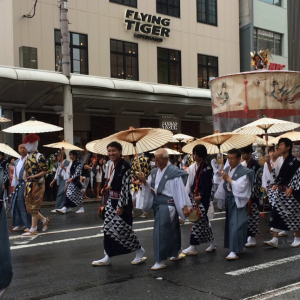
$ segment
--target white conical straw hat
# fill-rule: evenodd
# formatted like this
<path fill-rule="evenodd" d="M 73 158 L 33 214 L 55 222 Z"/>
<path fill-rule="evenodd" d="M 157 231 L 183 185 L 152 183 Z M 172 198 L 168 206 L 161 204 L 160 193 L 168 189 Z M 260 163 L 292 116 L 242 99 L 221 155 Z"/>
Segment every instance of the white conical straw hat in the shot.
<path fill-rule="evenodd" d="M 43 122 L 35 120 L 34 116 L 30 120 L 16 125 L 14 125 L 3 130 L 4 132 L 13 133 L 29 133 L 27 134 L 34 133 L 42 133 L 59 131 L 63 130 L 63 128 L 58 126 Z"/>

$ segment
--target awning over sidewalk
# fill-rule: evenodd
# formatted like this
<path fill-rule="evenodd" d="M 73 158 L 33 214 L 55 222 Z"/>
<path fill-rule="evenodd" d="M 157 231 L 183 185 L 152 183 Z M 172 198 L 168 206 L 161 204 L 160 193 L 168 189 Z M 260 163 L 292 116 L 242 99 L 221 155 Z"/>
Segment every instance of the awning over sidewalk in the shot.
<path fill-rule="evenodd" d="M 57 72 L 0 66 L 0 105 L 5 108 L 21 109 L 25 109 L 26 111 L 52 113 L 63 111 L 63 101 L 62 86 L 68 84 L 72 87 L 73 101 L 73 109 L 74 115 L 110 115 L 112 116 L 120 114 L 132 115 L 144 117 L 151 116 L 159 116 L 163 114 L 173 115 L 179 118 L 196 119 L 198 117 L 206 120 L 211 118 L 211 95 L 209 90 L 133 81 L 87 75 L 71 74 L 70 80 L 62 74 Z"/>

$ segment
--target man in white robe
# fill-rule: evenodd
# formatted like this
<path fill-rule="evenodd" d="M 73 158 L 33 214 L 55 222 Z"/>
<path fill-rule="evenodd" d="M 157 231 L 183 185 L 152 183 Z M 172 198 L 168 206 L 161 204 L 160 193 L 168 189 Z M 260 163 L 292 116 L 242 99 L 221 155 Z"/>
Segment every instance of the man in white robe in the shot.
<path fill-rule="evenodd" d="M 182 259 L 185 255 L 181 254 L 181 238 L 179 221 L 178 216 L 184 219 L 189 216 L 189 210 L 192 206 L 191 202 L 186 190 L 185 185 L 188 175 L 187 173 L 181 170 L 170 163 L 168 154 L 165 149 L 160 149 L 155 152 L 155 157 L 157 168 L 153 169 L 147 181 L 143 173 L 139 175 L 139 179 L 143 184 L 142 188 L 143 206 L 143 210 L 148 210 L 152 207 L 155 213 L 154 234 L 154 256 L 156 263 L 151 269 L 158 270 L 166 267 L 164 261 L 169 257 L 174 261 Z"/>
<path fill-rule="evenodd" d="M 229 248 L 230 254 L 225 258 L 228 260 L 233 260 L 238 259 L 237 254 L 243 252 L 247 237 L 247 219 L 246 205 L 249 201 L 254 181 L 254 171 L 247 168 L 241 165 L 241 152 L 237 149 L 228 150 L 228 161 L 230 166 L 226 168 L 224 172 L 222 173 L 221 182 L 215 195 L 216 199 L 225 199 L 226 213 L 226 221 L 225 232 L 224 247 Z"/>

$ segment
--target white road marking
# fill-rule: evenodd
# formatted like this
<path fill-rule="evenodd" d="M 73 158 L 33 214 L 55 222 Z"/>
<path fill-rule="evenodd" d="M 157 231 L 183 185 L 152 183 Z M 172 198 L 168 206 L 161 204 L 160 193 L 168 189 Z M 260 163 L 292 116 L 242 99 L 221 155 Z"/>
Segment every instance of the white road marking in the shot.
<path fill-rule="evenodd" d="M 53 231 L 42 233 L 41 233 L 37 236 L 50 235 L 48 234 L 64 233 L 68 232 L 81 231 L 94 229 L 98 229 L 103 228 L 103 225 L 101 226 L 88 227 L 80 228 L 69 229 L 67 230 Z M 154 220 L 145 220 L 147 221 L 142 221 L 134 222 L 134 224 L 140 224 L 145 223 L 154 222 Z M 9 239 L 11 240 L 18 239 L 21 237 L 19 236 L 11 236 Z M 24 238 L 25 240 L 26 236 L 25 236 L 21 238 Z"/>
<path fill-rule="evenodd" d="M 243 299 L 241 300 L 265 300 L 270 299 L 274 297 L 283 295 L 300 289 L 300 282 L 294 284 L 288 285 L 284 287 L 268 291 L 268 292 L 263 293 L 253 296 Z"/>
<path fill-rule="evenodd" d="M 279 265 L 286 263 L 287 263 L 298 260 L 300 259 L 300 255 L 297 255 L 289 257 L 282 259 L 281 259 L 274 261 L 257 265 L 251 267 L 245 268 L 235 271 L 224 273 L 227 275 L 238 276 L 242 275 L 256 271 Z"/>
<path fill-rule="evenodd" d="M 68 242 L 80 240 L 102 237 L 105 235 L 103 233 L 95 235 L 82 237 L 65 239 L 61 240 L 52 241 L 48 242 L 44 242 L 32 244 L 15 246 L 11 246 L 10 249 L 13 250 L 28 248 L 42 246 L 46 245 L 50 245 Z M 148 227 L 146 228 L 134 229 L 135 232 L 151 230 L 155 227 Z M 68 231 L 84 230 L 98 228 L 104 227 L 102 226 L 98 226 L 98 227 L 79 228 L 79 229 L 70 230 Z M 139 223 L 143 223 L 154 222 L 154 220 L 146 220 L 148 221 L 143 221 L 135 222 L 135 224 Z M 216 218 L 218 219 L 214 219 L 211 221 L 216 221 L 226 219 L 224 218 Z M 64 231 L 58 231 L 56 232 L 51 232 L 53 233 L 66 232 Z M 39 236 L 47 234 L 46 233 L 42 234 L 37 235 Z M 189 223 L 191 222 L 187 223 L 185 224 L 191 224 Z M 18 237 L 13 237 L 16 238 Z M 26 238 L 25 236 L 24 239 Z"/>
<path fill-rule="evenodd" d="M 50 245 L 75 241 L 89 239 L 102 237 L 105 235 L 103 233 L 99 234 L 90 236 L 74 238 L 66 239 L 62 240 L 58 240 L 49 242 L 45 242 L 33 244 L 16 246 L 11 246 L 10 249 L 13 250 L 28 248 L 41 246 Z M 142 231 L 153 230 L 153 227 L 149 227 L 149 228 L 136 229 L 135 232 Z"/>
<path fill-rule="evenodd" d="M 39 233 L 38 236 L 40 236 L 52 234 L 63 233 L 72 232 L 88 230 L 97 229 L 103 228 L 103 225 L 101 226 L 88 227 L 69 229 L 68 230 L 52 231 L 44 233 Z M 19 239 L 21 238 L 25 240 L 25 239 L 29 239 L 32 237 L 20 236 L 13 236 L 9 237 L 10 240 Z M 137 224 L 141 224 L 154 222 L 154 220 L 147 220 L 143 221 L 138 221 L 133 223 L 133 225 Z M 218 218 L 211 220 L 211 222 L 213 221 L 222 220 L 226 218 L 224 217 L 222 218 Z M 192 224 L 189 222 L 185 222 L 185 224 Z M 134 231 L 137 231 L 137 229 L 134 229 Z"/>

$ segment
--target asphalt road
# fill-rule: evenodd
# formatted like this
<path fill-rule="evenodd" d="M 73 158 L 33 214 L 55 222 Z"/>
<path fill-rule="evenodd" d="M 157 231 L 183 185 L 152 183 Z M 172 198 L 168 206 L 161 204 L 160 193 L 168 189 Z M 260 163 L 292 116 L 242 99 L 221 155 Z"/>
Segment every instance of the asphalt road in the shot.
<path fill-rule="evenodd" d="M 268 223 L 269 213 L 261 220 L 260 227 L 261 233 L 257 240 L 258 244 L 256 248 L 250 249 L 236 261 L 226 261 L 228 250 L 223 248 L 224 213 L 217 213 L 212 223 L 214 234 L 218 244 L 217 251 L 213 253 L 206 253 L 207 244 L 198 247 L 198 256 L 186 258 L 177 262 L 167 261 L 168 268 L 158 271 L 151 271 L 150 267 L 154 264 L 152 236 L 153 216 L 152 211 L 147 219 L 140 219 L 138 210 L 134 224 L 134 228 L 142 245 L 146 251 L 147 261 L 141 265 L 133 266 L 129 263 L 135 257 L 134 253 L 114 258 L 112 266 L 98 267 L 93 267 L 90 262 L 103 258 L 102 220 L 97 216 L 98 204 L 86 204 L 84 214 L 51 215 L 52 219 L 49 232 L 33 238 L 22 238 L 18 232 L 10 235 L 12 258 L 14 270 L 14 277 L 10 288 L 2 299 L 51 299 L 55 300 L 76 299 L 144 299 L 201 299 L 205 300 L 228 299 L 300 299 L 300 248 L 293 249 L 289 246 L 293 240 L 293 232 L 287 237 L 280 238 L 278 249 L 271 249 L 262 245 L 263 241 L 271 238 Z M 181 225 L 183 247 L 189 246 L 190 224 Z M 46 216 L 50 216 L 50 208 L 43 208 L 42 213 Z M 8 217 L 11 226 L 10 215 Z"/>

